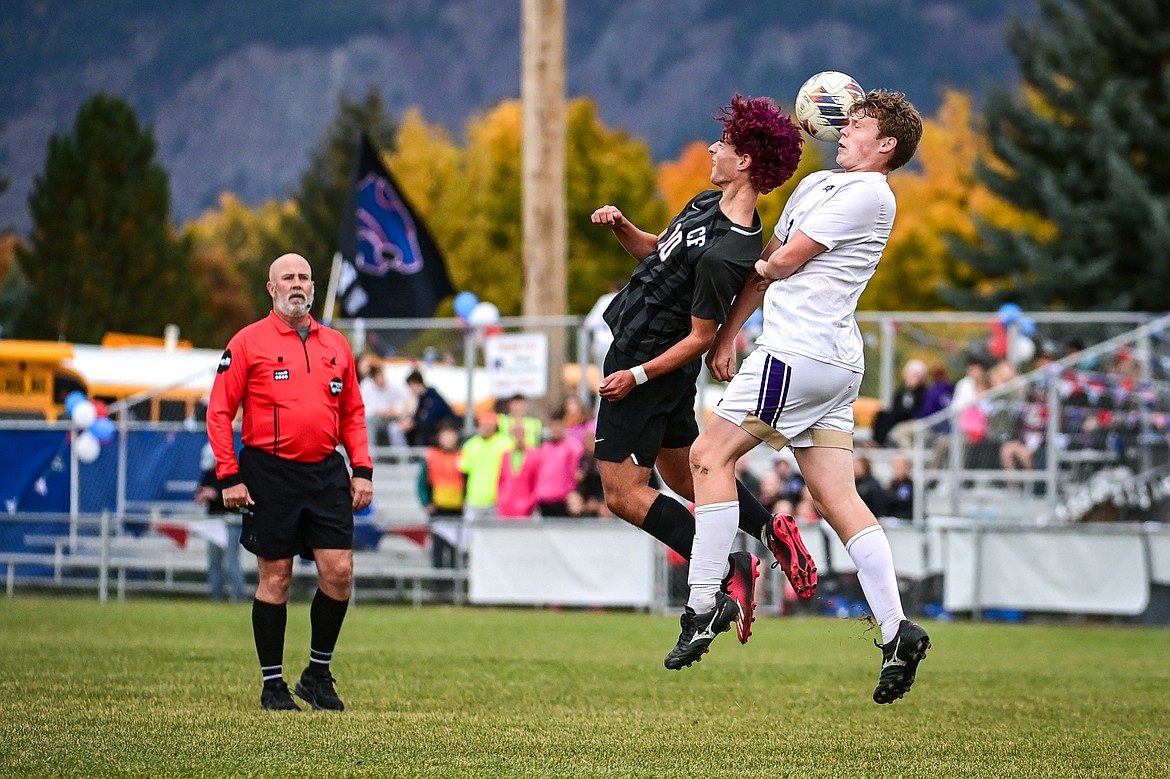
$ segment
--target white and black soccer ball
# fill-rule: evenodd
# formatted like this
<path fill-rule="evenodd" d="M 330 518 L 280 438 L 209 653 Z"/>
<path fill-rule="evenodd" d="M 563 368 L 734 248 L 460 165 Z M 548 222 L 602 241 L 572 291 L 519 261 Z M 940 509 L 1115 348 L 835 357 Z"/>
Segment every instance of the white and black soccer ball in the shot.
<path fill-rule="evenodd" d="M 811 76 L 798 90 L 794 111 L 797 122 L 809 135 L 818 140 L 832 142 L 839 140 L 841 130 L 848 122 L 848 112 L 854 102 L 864 97 L 865 92 L 855 79 L 848 75 L 837 71 L 824 71 Z"/>

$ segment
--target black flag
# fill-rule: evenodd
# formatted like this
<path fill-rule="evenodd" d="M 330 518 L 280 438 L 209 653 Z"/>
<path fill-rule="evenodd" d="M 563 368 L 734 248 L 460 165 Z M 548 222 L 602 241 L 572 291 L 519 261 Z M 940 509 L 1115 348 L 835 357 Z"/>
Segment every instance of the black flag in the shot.
<path fill-rule="evenodd" d="M 362 133 L 353 196 L 341 237 L 342 268 L 337 292 L 343 317 L 390 318 L 431 317 L 439 303 L 454 292 L 446 271 L 444 259 L 430 232 L 403 195 L 401 189 L 385 167 L 368 137 Z"/>

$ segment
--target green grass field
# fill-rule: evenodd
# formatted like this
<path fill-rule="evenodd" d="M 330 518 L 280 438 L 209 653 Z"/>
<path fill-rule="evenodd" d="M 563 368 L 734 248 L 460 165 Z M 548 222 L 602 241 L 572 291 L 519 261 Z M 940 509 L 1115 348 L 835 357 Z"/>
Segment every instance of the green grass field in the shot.
<path fill-rule="evenodd" d="M 664 671 L 661 661 L 678 634 L 675 618 L 631 613 L 357 605 L 350 612 L 333 666 L 346 713 L 262 712 L 248 606 L 143 599 L 120 603 L 23 596 L 0 601 L 0 776 L 413 777 L 1143 777 L 1170 777 L 1170 631 L 1127 627 L 926 623 L 935 642 L 910 696 L 889 707 L 870 702 L 880 657 L 863 622 L 816 618 L 760 618 L 750 645 L 740 646 L 732 634 L 720 636 L 703 662 L 680 672 Z M 308 607 L 290 606 L 285 673 L 294 682 L 308 656 Z"/>

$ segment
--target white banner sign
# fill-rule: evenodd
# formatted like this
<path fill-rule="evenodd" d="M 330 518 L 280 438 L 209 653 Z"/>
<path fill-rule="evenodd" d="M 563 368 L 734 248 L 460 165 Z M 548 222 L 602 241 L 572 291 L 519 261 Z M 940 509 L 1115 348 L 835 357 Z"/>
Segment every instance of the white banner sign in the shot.
<path fill-rule="evenodd" d="M 653 601 L 655 552 L 661 554 L 660 544 L 647 534 L 619 520 L 568 520 L 472 523 L 469 556 L 469 600 L 476 604 L 556 604 L 570 606 L 614 606 L 649 607 Z"/>
<path fill-rule="evenodd" d="M 532 398 L 545 397 L 548 389 L 548 341 L 546 333 L 503 334 L 490 337 L 485 341 L 485 359 L 490 380 L 491 392 L 495 398 L 504 398 L 519 394 Z"/>

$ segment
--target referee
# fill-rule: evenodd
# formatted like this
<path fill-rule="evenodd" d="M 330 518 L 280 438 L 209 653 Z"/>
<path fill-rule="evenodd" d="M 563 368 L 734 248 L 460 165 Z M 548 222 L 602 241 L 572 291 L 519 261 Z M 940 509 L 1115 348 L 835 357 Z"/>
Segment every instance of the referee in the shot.
<path fill-rule="evenodd" d="M 372 464 L 368 449 L 366 424 L 353 355 L 345 336 L 321 325 L 310 316 L 314 290 L 309 262 L 298 254 L 284 254 L 271 263 L 267 288 L 274 305 L 269 316 L 238 331 L 223 353 L 211 393 L 207 417 L 208 436 L 217 460 L 217 474 L 226 507 L 243 512 L 242 545 L 257 556 L 259 580 L 252 611 L 253 632 L 263 680 L 262 709 L 299 710 L 284 680 L 282 667 L 288 596 L 294 557 L 311 554 L 318 568 L 318 588 L 312 602 L 310 659 L 294 691 L 315 709 L 341 710 L 345 707 L 336 692 L 329 664 L 348 607 L 352 578 L 353 512 L 368 507 L 372 498 Z M 233 444 L 233 421 L 242 404 L 242 448 L 237 459 Z M 352 465 L 352 477 L 337 446 L 343 444 Z"/>

